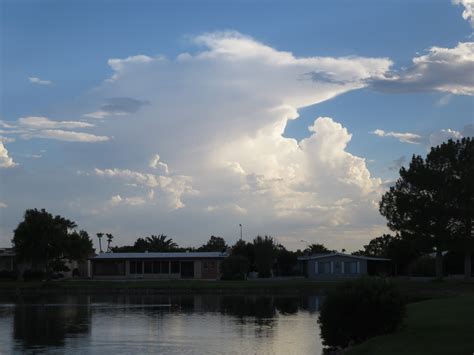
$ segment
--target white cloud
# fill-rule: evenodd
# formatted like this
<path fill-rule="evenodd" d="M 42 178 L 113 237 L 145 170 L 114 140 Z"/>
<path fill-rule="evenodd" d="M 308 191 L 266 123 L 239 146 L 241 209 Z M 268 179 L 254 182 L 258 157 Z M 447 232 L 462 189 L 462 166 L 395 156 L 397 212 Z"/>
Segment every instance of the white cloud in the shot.
<path fill-rule="evenodd" d="M 0 167 L 3 168 L 9 168 L 13 167 L 17 165 L 10 156 L 9 157 L 8 151 L 2 142 L 0 142 Z"/>
<path fill-rule="evenodd" d="M 154 169 L 158 169 L 161 168 L 167 176 L 169 173 L 169 169 L 167 164 L 160 161 L 160 156 L 157 154 L 155 154 L 150 161 L 149 166 Z"/>
<path fill-rule="evenodd" d="M 11 143 L 16 141 L 16 139 L 11 137 L 8 137 L 0 136 L 0 142 L 5 143 L 3 144 L 7 143 Z"/>
<path fill-rule="evenodd" d="M 393 137 L 399 140 L 400 142 L 414 144 L 419 144 L 423 142 L 423 137 L 417 134 L 408 132 L 403 133 L 401 132 L 384 132 L 386 131 L 379 129 L 377 129 L 372 132 L 369 132 L 376 135 L 380 137 Z"/>
<path fill-rule="evenodd" d="M 436 146 L 451 139 L 456 140 L 463 138 L 463 136 L 461 132 L 454 130 L 447 128 L 449 129 L 442 129 L 436 132 L 431 133 L 429 136 L 429 142 L 430 146 Z"/>
<path fill-rule="evenodd" d="M 5 203 L 0 201 L 0 208 L 7 208 L 8 207 L 6 203 L 5 205 Z"/>
<path fill-rule="evenodd" d="M 456 5 L 462 5 L 464 8 L 462 15 L 463 18 L 470 23 L 473 28 L 474 28 L 474 0 L 452 0 L 452 3 Z"/>
<path fill-rule="evenodd" d="M 123 198 L 119 195 L 114 195 L 116 196 L 112 196 L 108 203 L 111 207 L 114 207 L 119 205 L 123 205 L 136 206 L 143 205 L 147 202 L 144 198 L 140 197 L 135 197 Z"/>
<path fill-rule="evenodd" d="M 436 47 L 436 46 L 430 48 L 427 54 L 415 57 L 412 61 L 413 63 L 410 68 L 397 72 L 391 72 L 386 74 L 383 79 L 379 79 L 371 80 L 371 84 L 374 89 L 387 92 L 407 92 L 430 91 L 437 91 L 459 95 L 474 95 L 474 59 L 474 42 L 460 42 L 453 48 Z"/>
<path fill-rule="evenodd" d="M 185 176 L 165 176 L 139 172 L 126 169 L 101 169 L 95 168 L 94 171 L 95 175 L 102 177 L 117 179 L 125 181 L 127 186 L 132 186 L 150 188 L 149 192 L 147 193 L 146 198 L 152 203 L 155 199 L 155 194 L 156 190 L 163 195 L 166 208 L 173 210 L 185 207 L 185 203 L 181 200 L 186 196 L 191 196 L 199 193 L 193 189 L 191 182 L 192 178 Z M 145 197 L 141 199 L 145 202 Z"/>
<path fill-rule="evenodd" d="M 57 121 L 51 120 L 47 117 L 33 116 L 27 117 L 22 117 L 18 119 L 18 123 L 21 127 L 37 129 L 68 129 L 85 128 L 94 127 L 94 125 L 90 123 L 79 121 Z"/>
<path fill-rule="evenodd" d="M 33 159 L 39 159 L 43 157 L 41 154 L 26 154 L 25 157 Z"/>
<path fill-rule="evenodd" d="M 336 121 L 345 117 L 318 117 L 309 128 L 309 137 L 300 141 L 283 136 L 287 123 L 297 118 L 300 109 L 367 86 L 371 80 L 382 78 L 393 63 L 387 58 L 341 57 L 298 57 L 289 52 L 280 51 L 246 36 L 235 33 L 214 33 L 201 36 L 195 40 L 201 47 L 197 53 L 179 55 L 175 60 L 160 57 L 138 56 L 109 60 L 113 75 L 87 95 L 83 112 L 94 113 L 96 119 L 123 112 L 128 114 L 120 119 L 105 119 L 98 122 L 101 131 L 114 138 L 97 154 L 81 155 L 83 147 L 71 146 L 76 168 L 90 173 L 75 177 L 79 182 L 74 193 L 80 196 L 78 211 L 100 211 L 95 223 L 113 225 L 122 230 L 122 234 L 136 236 L 137 228 L 152 230 L 158 225 L 173 236 L 192 239 L 209 232 L 232 236 L 233 228 L 242 222 L 246 227 L 246 233 L 281 235 L 302 239 L 327 238 L 348 238 L 359 247 L 359 239 L 367 240 L 370 236 L 363 233 L 383 228 L 384 222 L 378 212 L 377 203 L 383 190 L 382 181 L 371 175 L 363 158 L 350 153 L 348 146 L 352 136 L 344 126 Z M 35 130 L 35 136 L 46 136 L 45 131 L 62 131 L 50 128 Z M 125 208 L 111 208 L 111 204 L 129 206 Z"/>
<path fill-rule="evenodd" d="M 55 140 L 73 142 L 99 142 L 108 141 L 110 138 L 106 136 L 99 136 L 92 134 L 80 132 L 60 130 L 58 129 L 48 129 L 32 132 L 23 133 L 21 136 L 25 139 L 36 138 L 51 139 Z"/>
<path fill-rule="evenodd" d="M 28 77 L 28 79 L 30 82 L 31 83 L 41 85 L 51 85 L 52 83 L 52 81 L 47 80 L 43 80 L 37 77 Z"/>
<path fill-rule="evenodd" d="M 298 109 L 330 99 L 340 94 L 367 86 L 367 80 L 383 77 L 393 63 L 385 58 L 341 57 L 315 57 L 299 58 L 288 52 L 282 52 L 240 34 L 227 32 L 208 34 L 198 37 L 195 41 L 204 48 L 196 54 L 181 55 L 175 60 L 145 56 L 131 57 L 108 61 L 115 73 L 96 90 L 96 100 L 107 102 L 109 97 L 134 98 L 141 102 L 147 102 L 146 109 L 135 110 L 131 119 L 102 121 L 103 129 L 115 137 L 112 146 L 115 155 L 127 157 L 129 169 L 95 169 L 95 175 L 122 183 L 121 198 L 130 189 L 136 189 L 148 205 L 192 213 L 219 214 L 217 225 L 228 225 L 234 216 L 244 216 L 248 223 L 262 223 L 270 234 L 278 227 L 300 230 L 316 225 L 323 225 L 332 228 L 345 225 L 355 230 L 358 223 L 383 223 L 378 215 L 376 202 L 382 190 L 380 180 L 371 176 L 364 159 L 350 154 L 346 149 L 352 135 L 342 125 L 327 117 L 318 118 L 310 128 L 311 136 L 299 142 L 282 136 L 287 122 L 298 117 Z M 137 167 L 140 161 L 147 164 L 155 173 L 149 173 Z M 166 158 L 174 174 L 155 152 Z M 121 112 L 117 105 L 107 109 Z"/>

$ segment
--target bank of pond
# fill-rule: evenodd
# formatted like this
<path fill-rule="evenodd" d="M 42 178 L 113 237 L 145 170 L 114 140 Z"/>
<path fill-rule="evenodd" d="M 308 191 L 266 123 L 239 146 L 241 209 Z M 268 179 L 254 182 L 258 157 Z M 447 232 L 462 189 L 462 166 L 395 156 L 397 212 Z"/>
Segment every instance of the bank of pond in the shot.
<path fill-rule="evenodd" d="M 169 332 L 156 323 L 158 318 L 179 323 L 180 331 L 197 332 L 202 338 L 190 334 L 188 339 L 194 339 L 198 349 L 208 353 L 223 353 L 219 344 L 241 344 L 243 334 L 251 333 L 252 346 L 246 348 L 250 353 L 261 352 L 281 353 L 281 349 L 291 353 L 311 353 L 386 354 L 405 354 L 470 353 L 465 350 L 473 347 L 472 340 L 474 312 L 474 284 L 463 282 L 418 282 L 403 280 L 366 279 L 344 283 L 333 282 L 319 283 L 301 279 L 288 280 L 224 281 L 206 282 L 190 281 L 132 282 L 78 281 L 38 283 L 0 283 L 0 329 L 8 330 L 8 323 L 12 328 L 9 337 L 0 335 L 0 342 L 7 343 L 20 352 L 42 341 L 44 349 L 71 350 L 70 337 L 81 344 L 74 345 L 89 353 L 99 353 L 95 332 L 109 332 L 101 328 L 104 316 L 115 324 L 138 317 L 144 329 L 136 329 L 134 334 L 139 339 L 151 329 L 159 333 L 150 347 L 167 352 L 158 341 L 166 342 L 165 336 Z M 209 330 L 216 328 L 214 336 L 218 338 L 220 343 L 208 339 L 210 348 L 200 342 L 211 335 L 191 325 L 198 319 L 207 326 L 210 321 Z M 187 351 L 179 335 L 174 335 L 176 342 L 168 351 Z M 325 306 L 331 329 L 326 332 L 323 318 Z M 214 322 L 230 324 L 223 334 Z M 299 334 L 287 329 L 288 335 L 281 332 L 290 322 Z M 336 295 L 346 294 L 338 300 L 343 305 L 334 304 L 330 297 Z M 135 340 L 123 348 L 137 352 Z M 261 332 L 265 333 L 264 346 L 259 343 Z M 123 339 L 115 339 L 121 343 L 130 338 L 122 334 Z M 362 290 L 352 285 L 363 284 Z M 336 332 L 342 328 L 344 337 Z M 126 332 L 118 326 L 117 332 Z M 422 347 L 419 342 L 430 344 Z"/>

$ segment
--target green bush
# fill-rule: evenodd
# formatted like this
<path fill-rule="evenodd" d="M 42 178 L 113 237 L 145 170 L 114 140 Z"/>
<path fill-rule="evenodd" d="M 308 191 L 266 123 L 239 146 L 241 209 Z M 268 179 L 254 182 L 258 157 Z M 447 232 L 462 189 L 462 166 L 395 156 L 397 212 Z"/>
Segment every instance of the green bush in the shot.
<path fill-rule="evenodd" d="M 249 269 L 249 262 L 247 258 L 241 255 L 231 255 L 224 259 L 221 264 L 222 280 L 244 280 Z"/>
<path fill-rule="evenodd" d="M 28 269 L 23 272 L 23 277 L 25 281 L 30 280 L 34 280 L 43 279 L 45 276 L 45 272 L 41 270 L 32 269 Z"/>
<path fill-rule="evenodd" d="M 0 279 L 3 280 L 15 280 L 18 276 L 18 272 L 15 270 L 0 270 Z"/>
<path fill-rule="evenodd" d="M 434 258 L 427 256 L 422 256 L 414 260 L 410 265 L 410 270 L 411 276 L 426 277 L 433 277 L 436 275 L 435 266 L 435 258 Z"/>
<path fill-rule="evenodd" d="M 392 332 L 398 329 L 403 319 L 405 312 L 405 306 L 400 294 L 394 285 L 382 279 L 368 278 L 363 278 L 353 281 L 346 282 L 337 287 L 328 294 L 322 305 L 318 321 L 321 327 L 321 335 L 324 345 L 334 347 L 345 347 L 349 345 L 359 343 L 371 337 Z"/>

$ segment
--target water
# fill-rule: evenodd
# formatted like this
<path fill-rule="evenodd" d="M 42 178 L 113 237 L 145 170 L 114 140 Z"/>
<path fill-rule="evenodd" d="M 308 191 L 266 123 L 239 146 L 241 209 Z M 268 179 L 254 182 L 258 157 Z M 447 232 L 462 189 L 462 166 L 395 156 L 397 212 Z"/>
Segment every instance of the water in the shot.
<path fill-rule="evenodd" d="M 62 295 L 38 298 L 0 299 L 0 354 L 9 354 L 151 354 L 321 354 L 322 348 L 317 321 L 319 302 L 318 296 L 285 297 L 277 296 L 248 296 L 194 295 L 178 296 L 156 295 L 151 296 L 131 295 L 109 296 Z"/>

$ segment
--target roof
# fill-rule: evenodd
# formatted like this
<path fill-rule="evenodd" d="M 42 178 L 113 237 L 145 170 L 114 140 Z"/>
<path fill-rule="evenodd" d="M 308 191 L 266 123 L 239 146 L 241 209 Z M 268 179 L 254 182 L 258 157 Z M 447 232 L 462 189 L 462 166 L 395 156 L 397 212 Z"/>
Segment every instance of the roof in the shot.
<path fill-rule="evenodd" d="M 363 256 L 359 256 L 342 253 L 336 252 L 337 253 L 317 254 L 316 254 L 308 256 L 298 257 L 298 260 L 309 260 L 320 259 L 329 257 L 340 256 L 357 259 L 367 260 L 384 261 L 389 261 L 392 259 L 385 258 L 371 257 Z"/>
<path fill-rule="evenodd" d="M 224 258 L 228 256 L 228 253 L 216 252 L 125 252 L 117 253 L 110 252 L 99 254 L 92 258 L 92 260 L 122 259 L 151 259 L 162 258 L 167 259 L 206 258 Z"/>
<path fill-rule="evenodd" d="M 0 248 L 0 256 L 15 256 L 16 254 L 14 250 L 14 248 Z"/>

